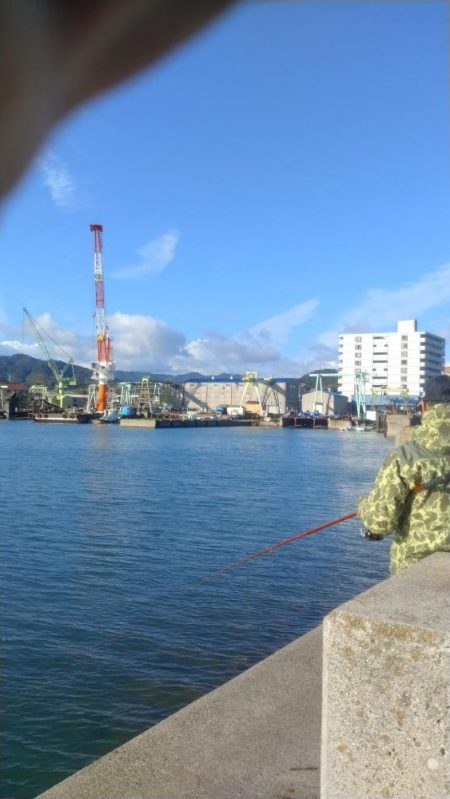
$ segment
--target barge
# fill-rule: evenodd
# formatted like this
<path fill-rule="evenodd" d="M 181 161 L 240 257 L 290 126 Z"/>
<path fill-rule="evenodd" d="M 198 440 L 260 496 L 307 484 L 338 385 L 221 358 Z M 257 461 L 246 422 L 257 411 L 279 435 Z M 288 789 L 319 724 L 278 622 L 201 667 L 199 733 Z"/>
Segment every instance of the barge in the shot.
<path fill-rule="evenodd" d="M 91 415 L 87 413 L 52 413 L 38 412 L 31 415 L 32 421 L 40 423 L 54 423 L 73 424 L 88 423 L 91 419 Z"/>

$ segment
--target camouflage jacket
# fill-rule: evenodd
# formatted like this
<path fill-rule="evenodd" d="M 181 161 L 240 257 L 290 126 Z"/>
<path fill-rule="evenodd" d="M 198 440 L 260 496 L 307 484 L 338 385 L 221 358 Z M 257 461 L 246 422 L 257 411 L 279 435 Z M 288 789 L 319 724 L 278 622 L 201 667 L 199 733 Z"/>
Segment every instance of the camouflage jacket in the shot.
<path fill-rule="evenodd" d="M 363 525 L 376 534 L 384 536 L 392 532 L 394 536 L 390 559 L 391 572 L 396 575 L 424 557 L 436 551 L 450 551 L 450 484 L 431 490 L 414 491 L 415 488 L 437 477 L 442 477 L 450 472 L 450 403 L 433 405 L 423 416 L 422 424 L 414 430 L 412 441 L 393 450 L 386 459 L 377 476 L 370 494 L 360 502 L 359 512 Z"/>

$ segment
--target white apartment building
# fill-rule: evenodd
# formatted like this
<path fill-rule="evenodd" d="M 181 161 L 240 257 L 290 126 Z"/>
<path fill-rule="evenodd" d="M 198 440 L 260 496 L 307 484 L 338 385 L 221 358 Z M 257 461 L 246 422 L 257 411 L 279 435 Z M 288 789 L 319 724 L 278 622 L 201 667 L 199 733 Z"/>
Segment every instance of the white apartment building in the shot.
<path fill-rule="evenodd" d="M 397 331 L 385 333 L 348 333 L 339 336 L 339 391 L 354 398 L 356 375 L 359 372 L 364 380 L 364 393 L 369 396 L 373 393 L 385 393 L 389 395 L 400 395 L 407 391 L 410 397 L 418 397 L 422 391 L 425 381 L 431 377 L 439 375 L 443 371 L 445 354 L 445 339 L 431 333 L 418 331 L 416 320 L 397 321 Z"/>

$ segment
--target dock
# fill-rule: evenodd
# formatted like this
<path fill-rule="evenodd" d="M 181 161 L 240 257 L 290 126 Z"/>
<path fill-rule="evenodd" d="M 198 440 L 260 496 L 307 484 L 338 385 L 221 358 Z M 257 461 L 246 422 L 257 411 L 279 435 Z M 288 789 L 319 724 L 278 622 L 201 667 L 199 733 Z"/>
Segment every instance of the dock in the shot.
<path fill-rule="evenodd" d="M 283 418 L 283 427 L 290 427 L 311 429 L 324 428 L 324 429 L 328 428 L 328 418 L 323 416 L 319 417 L 313 416 L 289 416 Z"/>
<path fill-rule="evenodd" d="M 136 417 L 132 418 L 121 418 L 120 423 L 121 427 L 128 427 L 147 428 L 151 429 L 162 428 L 224 427 L 229 428 L 258 425 L 258 420 L 252 419 L 234 419 L 226 418 L 210 419 L 164 418 L 145 418 Z"/>

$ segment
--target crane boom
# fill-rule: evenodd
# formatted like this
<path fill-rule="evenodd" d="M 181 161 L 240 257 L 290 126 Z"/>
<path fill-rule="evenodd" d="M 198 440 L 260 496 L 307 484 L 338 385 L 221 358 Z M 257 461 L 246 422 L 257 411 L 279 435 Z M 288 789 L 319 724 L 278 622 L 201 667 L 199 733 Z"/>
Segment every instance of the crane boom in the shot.
<path fill-rule="evenodd" d="M 63 368 L 60 368 L 51 353 L 45 340 L 45 336 L 52 341 L 64 352 L 60 346 L 52 338 L 37 322 L 25 307 L 22 308 L 29 322 L 33 332 L 45 356 L 48 365 L 55 379 L 57 391 L 57 401 L 60 406 L 63 407 L 65 389 L 69 386 L 75 386 L 76 382 L 73 363 L 74 364 L 73 358 L 69 357 Z M 71 376 L 65 376 L 69 368 L 71 369 Z"/>
<path fill-rule="evenodd" d="M 95 299 L 95 310 L 97 349 L 97 360 L 93 365 L 93 379 L 98 383 L 98 387 L 96 407 L 98 411 L 105 411 L 107 407 L 108 387 L 114 377 L 114 366 L 112 361 L 111 340 L 105 312 L 104 274 L 103 269 L 103 245 L 102 240 L 103 226 L 99 224 L 90 224 L 90 231 L 94 233 L 94 277 Z"/>

